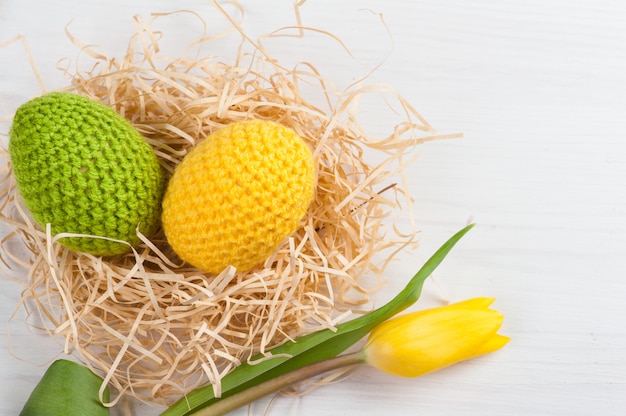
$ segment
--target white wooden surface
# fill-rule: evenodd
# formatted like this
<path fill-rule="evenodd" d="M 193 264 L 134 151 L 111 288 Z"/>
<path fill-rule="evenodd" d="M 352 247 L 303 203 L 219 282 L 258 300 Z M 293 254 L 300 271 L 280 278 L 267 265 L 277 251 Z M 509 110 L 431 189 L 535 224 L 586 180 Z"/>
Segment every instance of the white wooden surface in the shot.
<path fill-rule="evenodd" d="M 626 76 L 626 3 L 620 0 L 440 1 L 311 0 L 301 7 L 303 24 L 331 31 L 345 41 L 357 61 L 335 61 L 343 52 L 319 35 L 272 45 L 271 53 L 287 63 L 306 58 L 341 83 L 348 83 L 388 56 L 386 62 L 371 80 L 389 83 L 405 96 L 434 126 L 445 132 L 464 131 L 465 139 L 429 143 L 409 172 L 423 247 L 389 268 L 390 283 L 380 295 L 381 301 L 391 296 L 433 249 L 471 218 L 478 223 L 436 274 L 437 285 L 429 282 L 418 308 L 475 296 L 494 296 L 506 319 L 502 332 L 512 337 L 512 343 L 497 353 L 421 378 L 406 381 L 363 368 L 347 381 L 320 389 L 301 399 L 284 397 L 275 401 L 268 415 L 371 415 L 390 414 L 453 415 L 622 415 L 626 410 Z M 54 66 L 58 59 L 77 54 L 62 31 L 72 18 L 72 31 L 84 41 L 104 45 L 112 53 L 121 53 L 132 30 L 132 15 L 186 8 L 217 17 L 208 2 L 163 0 L 56 0 L 0 0 L 0 42 L 24 33 L 48 88 L 62 87 L 64 81 Z M 31 333 L 16 319 L 11 323 L 9 339 L 7 323 L 19 296 L 19 286 L 6 279 L 0 280 L 0 415 L 16 415 L 48 363 L 61 349 L 53 339 Z M 39 91 L 19 44 L 0 49 L 0 114 L 5 114 Z M 295 22 L 290 0 L 259 2 L 241 1 L 247 13 L 244 26 L 253 37 Z M 195 34 L 189 25 L 171 27 L 171 47 Z M 385 119 L 372 114 L 372 128 L 385 133 Z M 389 39 L 377 16 L 364 8 L 383 14 L 394 39 Z M 264 414 L 266 400 L 251 406 L 253 415 Z M 136 415 L 157 415 L 159 410 L 139 406 Z"/>

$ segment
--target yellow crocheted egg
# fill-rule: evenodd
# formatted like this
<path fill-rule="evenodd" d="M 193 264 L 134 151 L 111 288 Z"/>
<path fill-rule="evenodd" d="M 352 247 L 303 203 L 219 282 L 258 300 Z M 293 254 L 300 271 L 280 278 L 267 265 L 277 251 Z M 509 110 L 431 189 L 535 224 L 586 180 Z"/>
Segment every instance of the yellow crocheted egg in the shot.
<path fill-rule="evenodd" d="M 301 138 L 291 129 L 270 121 L 253 120 L 233 123 L 215 132 L 192 149 L 176 169 L 168 185 L 163 202 L 162 223 L 168 242 L 180 258 L 200 269 L 217 274 L 230 265 L 244 272 L 268 258 L 284 239 L 296 230 L 314 195 L 315 181 L 315 169 L 310 150 Z"/>

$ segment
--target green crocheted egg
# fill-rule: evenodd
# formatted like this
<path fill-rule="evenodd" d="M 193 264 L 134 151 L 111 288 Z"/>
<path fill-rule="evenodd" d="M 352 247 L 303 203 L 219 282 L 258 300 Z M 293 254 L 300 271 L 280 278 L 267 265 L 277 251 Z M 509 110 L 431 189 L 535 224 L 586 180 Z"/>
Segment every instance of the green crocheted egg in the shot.
<path fill-rule="evenodd" d="M 137 229 L 147 237 L 158 227 L 164 180 L 156 156 L 151 148 L 129 122 L 110 108 L 98 102 L 71 93 L 49 93 L 23 104 L 16 112 L 10 133 L 9 152 L 17 186 L 26 206 L 37 223 L 43 227 L 51 223 L 52 234 L 67 233 L 86 235 L 61 238 L 60 242 L 72 250 L 105 256 L 119 254 L 130 251 L 130 245 L 110 240 L 121 240 L 135 246 L 138 242 Z M 106 239 L 85 236 L 100 236 Z"/>

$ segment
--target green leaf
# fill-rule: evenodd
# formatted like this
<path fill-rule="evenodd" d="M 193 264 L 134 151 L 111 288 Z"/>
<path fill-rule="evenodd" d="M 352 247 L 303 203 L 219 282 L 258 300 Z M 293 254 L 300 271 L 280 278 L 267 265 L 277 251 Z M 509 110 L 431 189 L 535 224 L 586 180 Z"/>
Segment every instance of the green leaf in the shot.
<path fill-rule="evenodd" d="M 337 326 L 336 331 L 326 330 L 318 331 L 272 349 L 270 354 L 283 356 L 267 359 L 256 364 L 243 363 L 221 380 L 222 398 L 230 396 L 262 382 L 276 377 L 306 365 L 336 356 L 344 351 L 364 337 L 377 325 L 402 311 L 416 302 L 421 294 L 423 283 L 439 265 L 454 246 L 474 225 L 471 224 L 458 232 L 439 248 L 414 276 L 400 293 L 385 305 L 365 315 Z M 160 415 L 162 416 L 187 416 L 221 399 L 214 396 L 212 384 L 194 390 L 182 398 Z M 253 360 L 264 358 L 260 355 Z"/>
<path fill-rule="evenodd" d="M 75 362 L 61 359 L 51 364 L 40 381 L 31 394 L 20 414 L 22 416 L 108 416 L 110 412 L 99 400 L 99 390 L 102 384 L 103 380 L 87 368 Z M 109 401 L 109 391 L 107 386 L 104 392 L 104 400 Z"/>

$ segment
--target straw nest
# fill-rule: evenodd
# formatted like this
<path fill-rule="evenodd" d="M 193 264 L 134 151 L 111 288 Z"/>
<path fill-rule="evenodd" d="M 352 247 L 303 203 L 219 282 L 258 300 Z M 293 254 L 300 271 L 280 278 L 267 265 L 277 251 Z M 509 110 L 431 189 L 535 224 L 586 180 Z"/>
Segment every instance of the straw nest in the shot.
<path fill-rule="evenodd" d="M 19 199 L 9 163 L 5 164 L 0 185 L 0 219 L 13 230 L 2 241 L 1 258 L 8 267 L 25 275 L 21 306 L 49 333 L 64 340 L 65 352 L 72 353 L 97 372 L 118 391 L 112 404 L 126 393 L 152 403 L 168 404 L 199 384 L 212 382 L 219 395 L 220 377 L 255 354 L 314 330 L 330 328 L 356 311 L 367 309 L 373 287 L 364 287 L 360 279 L 364 274 L 379 274 L 392 256 L 415 239 L 415 229 L 402 233 L 392 228 L 388 220 L 411 203 L 401 179 L 407 152 L 423 141 L 438 138 L 430 126 L 398 95 L 387 88 L 357 83 L 340 92 L 309 63 L 288 70 L 268 56 L 260 44 L 250 40 L 229 15 L 225 14 L 243 41 L 233 65 L 197 53 L 206 42 L 219 42 L 219 37 L 206 37 L 189 46 L 186 56 L 175 58 L 159 55 L 159 34 L 151 29 L 151 22 L 136 16 L 137 29 L 123 58 L 110 58 L 74 41 L 94 62 L 89 71 L 66 71 L 71 83 L 68 90 L 102 101 L 130 120 L 154 149 L 168 176 L 196 143 L 227 123 L 255 118 L 270 119 L 292 128 L 313 147 L 318 173 L 316 197 L 298 229 L 263 265 L 243 274 L 229 269 L 218 275 L 209 275 L 178 261 L 161 232 L 126 255 L 104 258 L 70 251 L 56 242 L 59 237 L 35 225 Z M 362 94 L 375 92 L 386 101 L 394 100 L 406 120 L 390 127 L 389 136 L 374 140 L 363 132 L 352 112 Z M 325 108 L 308 101 L 300 92 L 302 84 L 316 86 L 326 99 Z M 377 163 L 367 163 L 366 154 L 377 153 Z"/>

